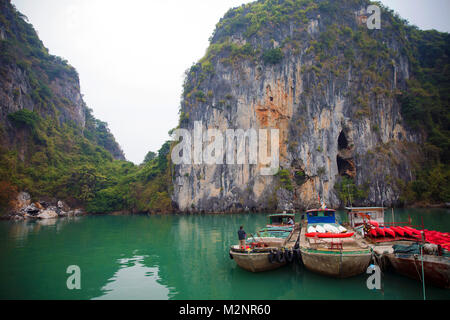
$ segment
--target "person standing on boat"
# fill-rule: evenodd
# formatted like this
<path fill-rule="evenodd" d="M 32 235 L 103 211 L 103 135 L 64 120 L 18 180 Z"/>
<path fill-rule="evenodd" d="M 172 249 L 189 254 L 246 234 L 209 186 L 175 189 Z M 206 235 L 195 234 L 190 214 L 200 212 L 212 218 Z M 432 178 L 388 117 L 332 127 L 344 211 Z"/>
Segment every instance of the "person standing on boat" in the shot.
<path fill-rule="evenodd" d="M 289 216 L 288 223 L 290 225 L 294 225 L 294 221 L 291 216 L 290 218 Z"/>
<path fill-rule="evenodd" d="M 243 226 L 240 226 L 240 229 L 238 231 L 238 235 L 239 241 L 241 248 L 244 248 L 245 250 L 245 244 L 246 234 L 244 230 L 243 231 Z"/>

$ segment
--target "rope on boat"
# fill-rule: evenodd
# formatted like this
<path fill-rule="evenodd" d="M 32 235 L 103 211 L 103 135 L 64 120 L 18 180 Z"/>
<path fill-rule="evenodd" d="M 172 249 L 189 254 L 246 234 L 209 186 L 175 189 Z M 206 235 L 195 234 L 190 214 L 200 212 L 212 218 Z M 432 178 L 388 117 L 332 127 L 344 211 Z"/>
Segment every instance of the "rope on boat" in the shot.
<path fill-rule="evenodd" d="M 424 273 L 423 256 L 423 246 L 421 246 L 421 254 L 422 270 L 422 280 L 423 292 L 423 296 L 424 300 L 426 300 L 425 285 Z M 423 231 L 422 233 L 422 238 L 423 236 Z"/>
<path fill-rule="evenodd" d="M 383 254 L 379 254 L 376 252 L 371 248 L 370 249 L 372 257 L 372 263 L 378 267 L 380 271 L 380 275 L 382 279 L 384 278 L 384 274 L 383 270 L 385 270 L 387 266 L 386 258 Z M 383 281 L 380 282 L 381 286 L 381 292 L 383 295 L 384 297 L 384 285 Z"/>
<path fill-rule="evenodd" d="M 414 265 L 417 273 L 419 277 L 419 279 L 422 283 L 423 297 L 424 300 L 426 300 L 425 282 L 424 275 L 423 256 L 423 247 L 421 244 L 420 248 L 421 262 L 421 269 L 422 267 L 421 274 L 419 271 L 417 267 L 417 261 L 418 255 L 415 254 L 413 255 L 414 259 Z"/>
<path fill-rule="evenodd" d="M 413 255 L 414 259 L 414 265 L 420 281 L 422 282 L 422 279 L 421 274 L 418 269 L 417 266 L 416 262 L 417 258 L 417 255 Z"/>
<path fill-rule="evenodd" d="M 372 257 L 372 263 L 380 268 L 380 271 L 383 271 L 387 269 L 387 262 L 385 257 L 384 256 L 384 255 L 376 253 L 373 249 L 371 249 Z"/>

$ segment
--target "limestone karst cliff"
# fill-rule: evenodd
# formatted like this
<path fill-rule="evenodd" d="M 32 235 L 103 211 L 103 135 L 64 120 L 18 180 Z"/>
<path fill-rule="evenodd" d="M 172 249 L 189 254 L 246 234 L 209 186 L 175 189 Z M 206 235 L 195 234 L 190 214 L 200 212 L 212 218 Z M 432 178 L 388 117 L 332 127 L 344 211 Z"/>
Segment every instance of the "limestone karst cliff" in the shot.
<path fill-rule="evenodd" d="M 280 167 L 277 176 L 264 176 L 259 174 L 259 164 L 180 164 L 175 166 L 173 199 L 181 211 L 196 211 L 215 212 L 316 207 L 319 195 L 328 206 L 335 207 L 347 204 L 349 195 L 353 204 L 368 205 L 399 205 L 406 185 L 415 178 L 415 171 L 424 161 L 421 147 L 429 137 L 426 129 L 405 120 L 405 115 L 414 118 L 408 104 L 412 95 L 417 98 L 418 82 L 422 81 L 418 73 L 424 52 L 419 44 L 428 34 L 410 26 L 391 11 L 381 6 L 381 29 L 369 29 L 367 22 L 369 1 L 361 0 L 329 1 L 314 0 L 286 1 L 261 0 L 229 10 L 217 25 L 205 56 L 187 71 L 180 111 L 180 127 L 193 132 L 195 121 L 201 122 L 203 131 L 214 127 L 225 133 L 225 129 L 279 128 Z M 448 63 L 448 34 L 437 33 L 430 35 L 440 39 L 443 49 L 436 55 Z M 442 75 L 446 82 L 444 92 L 448 89 L 448 70 Z M 448 128 L 448 123 L 443 120 L 442 128 Z M 441 101 L 448 102 L 442 93 Z"/>
<path fill-rule="evenodd" d="M 79 193 L 69 189 L 71 184 L 75 184 L 75 180 L 81 177 L 80 172 L 93 172 L 92 168 L 104 165 L 115 159 L 125 160 L 123 152 L 108 129 L 107 124 L 95 118 L 84 102 L 80 89 L 79 79 L 76 70 L 61 58 L 51 55 L 38 37 L 32 25 L 27 22 L 27 18 L 17 11 L 9 0 L 0 0 L 0 188 L 3 195 L 12 195 L 18 191 L 27 190 L 35 196 L 61 197 L 78 202 L 90 192 L 91 187 L 79 186 Z M 6 198 L 0 205 L 0 211 L 8 202 Z M 90 180 L 97 178 L 94 174 Z"/>
<path fill-rule="evenodd" d="M 27 22 L 27 18 L 13 8 L 9 0 L 1 0 L 0 5 L 1 13 L 0 18 L 1 72 L 2 78 L 1 83 L 2 89 L 0 93 L 0 123 L 6 133 L 4 143 L 10 146 L 17 146 L 24 141 L 18 141 L 19 135 L 17 129 L 7 116 L 23 110 L 28 110 L 43 118 L 50 117 L 59 125 L 68 124 L 73 124 L 83 130 L 87 127 L 93 131 L 97 130 L 95 126 L 100 127 L 105 125 L 92 117 L 91 112 L 84 102 L 80 90 L 78 75 L 75 69 L 62 58 L 50 55 L 38 37 L 32 26 Z M 94 140 L 112 154 L 116 159 L 125 159 L 119 145 L 115 142 L 114 137 L 107 132 L 107 128 L 103 127 L 105 137 L 101 139 L 98 134 Z"/>
<path fill-rule="evenodd" d="M 83 212 L 79 210 L 68 210 L 69 207 L 83 209 L 88 213 L 131 212 L 172 212 L 171 191 L 169 160 L 170 142 L 164 143 L 157 153 L 150 153 L 143 164 L 137 165 L 125 160 L 123 152 L 105 122 L 96 119 L 83 101 L 77 71 L 62 58 L 50 55 L 26 17 L 16 10 L 9 0 L 0 0 L 0 218 L 27 219 L 38 219 L 40 211 L 51 209 L 59 210 L 58 215 L 64 216 L 70 212 Z"/>

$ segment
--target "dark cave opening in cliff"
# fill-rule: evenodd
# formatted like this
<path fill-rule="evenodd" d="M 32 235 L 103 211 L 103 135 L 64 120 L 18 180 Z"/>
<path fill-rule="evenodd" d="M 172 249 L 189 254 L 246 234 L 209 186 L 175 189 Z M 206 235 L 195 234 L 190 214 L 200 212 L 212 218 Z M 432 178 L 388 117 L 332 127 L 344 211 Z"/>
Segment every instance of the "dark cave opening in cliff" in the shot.
<path fill-rule="evenodd" d="M 340 176 L 346 176 L 351 178 L 356 175 L 356 170 L 353 158 L 351 155 L 351 148 L 349 145 L 349 141 L 343 129 L 338 136 L 338 154 L 336 159 L 338 168 L 338 172 Z"/>
<path fill-rule="evenodd" d="M 337 161 L 338 171 L 339 175 L 344 176 L 346 176 L 352 178 L 355 176 L 355 166 L 352 159 L 345 159 L 338 155 L 337 156 Z"/>
<path fill-rule="evenodd" d="M 348 147 L 348 141 L 346 136 L 344 132 L 345 131 L 341 131 L 341 132 L 338 138 L 338 150 L 347 149 Z"/>

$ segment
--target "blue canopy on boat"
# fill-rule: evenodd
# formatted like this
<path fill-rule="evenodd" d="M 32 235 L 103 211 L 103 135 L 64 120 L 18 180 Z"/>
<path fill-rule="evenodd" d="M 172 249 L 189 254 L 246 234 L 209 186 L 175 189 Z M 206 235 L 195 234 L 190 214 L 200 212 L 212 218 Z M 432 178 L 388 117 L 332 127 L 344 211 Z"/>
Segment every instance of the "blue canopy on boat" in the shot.
<path fill-rule="evenodd" d="M 335 215 L 335 210 L 331 209 L 312 209 L 314 210 L 309 210 L 305 213 L 307 213 L 307 218 L 308 224 L 323 223 L 334 223 L 336 222 Z"/>

